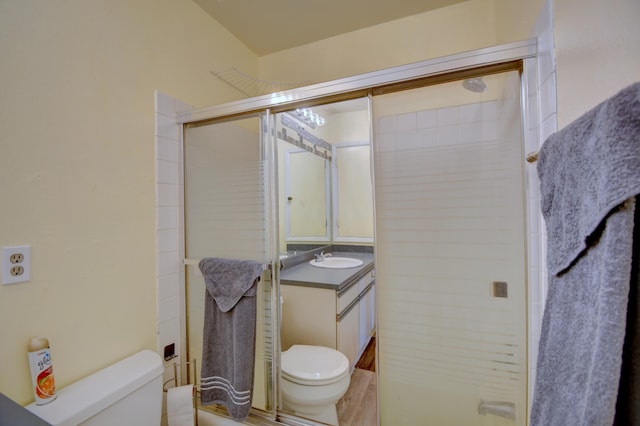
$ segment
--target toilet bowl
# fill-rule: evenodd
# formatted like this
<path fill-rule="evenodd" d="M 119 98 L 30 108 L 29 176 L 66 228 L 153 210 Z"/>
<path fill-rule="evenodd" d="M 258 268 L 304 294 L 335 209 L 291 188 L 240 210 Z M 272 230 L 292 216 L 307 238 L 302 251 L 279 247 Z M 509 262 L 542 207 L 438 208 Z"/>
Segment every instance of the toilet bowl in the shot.
<path fill-rule="evenodd" d="M 294 345 L 281 354 L 281 386 L 283 398 L 283 408 L 300 416 L 328 424 L 338 426 L 336 404 L 348 389 L 350 381 L 349 362 L 346 356 L 338 351 L 327 347 L 304 345 Z"/>

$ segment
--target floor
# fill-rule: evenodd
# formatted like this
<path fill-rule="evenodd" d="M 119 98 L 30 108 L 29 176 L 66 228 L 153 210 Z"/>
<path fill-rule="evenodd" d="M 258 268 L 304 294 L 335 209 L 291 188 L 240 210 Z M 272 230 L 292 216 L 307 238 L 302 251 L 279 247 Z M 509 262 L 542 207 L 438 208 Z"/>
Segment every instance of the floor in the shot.
<path fill-rule="evenodd" d="M 375 426 L 377 423 L 377 377 L 375 371 L 375 337 L 372 340 L 356 365 L 351 377 L 350 385 L 346 393 L 343 397 L 336 405 L 338 416 L 339 426 Z"/>

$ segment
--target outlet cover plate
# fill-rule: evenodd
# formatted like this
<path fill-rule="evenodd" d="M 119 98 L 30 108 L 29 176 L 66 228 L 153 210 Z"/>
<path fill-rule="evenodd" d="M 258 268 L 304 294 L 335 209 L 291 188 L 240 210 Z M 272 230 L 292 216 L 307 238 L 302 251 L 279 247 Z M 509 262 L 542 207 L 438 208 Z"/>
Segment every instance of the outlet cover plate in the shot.
<path fill-rule="evenodd" d="M 27 245 L 23 246 L 2 247 L 1 254 L 2 284 L 12 284 L 30 281 L 30 246 Z"/>

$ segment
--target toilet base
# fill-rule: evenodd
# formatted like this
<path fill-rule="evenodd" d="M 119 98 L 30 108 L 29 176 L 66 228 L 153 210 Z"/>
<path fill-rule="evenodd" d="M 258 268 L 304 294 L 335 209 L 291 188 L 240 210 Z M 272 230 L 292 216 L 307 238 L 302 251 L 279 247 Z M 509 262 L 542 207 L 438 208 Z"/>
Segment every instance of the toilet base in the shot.
<path fill-rule="evenodd" d="M 338 426 L 338 419 L 336 405 L 332 404 L 321 406 L 293 407 L 285 402 L 284 405 L 284 409 L 297 415 L 306 418 L 330 425 L 334 426 Z"/>

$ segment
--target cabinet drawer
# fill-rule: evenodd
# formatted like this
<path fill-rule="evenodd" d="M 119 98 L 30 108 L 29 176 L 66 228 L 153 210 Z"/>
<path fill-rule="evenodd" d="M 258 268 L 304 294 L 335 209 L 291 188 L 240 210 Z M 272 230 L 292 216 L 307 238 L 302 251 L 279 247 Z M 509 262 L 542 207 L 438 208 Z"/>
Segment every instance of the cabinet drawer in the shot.
<path fill-rule="evenodd" d="M 360 286 L 362 281 L 364 281 L 364 277 L 363 279 L 353 285 L 344 293 L 338 297 L 337 310 L 336 314 L 339 314 L 353 302 L 358 296 L 360 292 Z"/>
<path fill-rule="evenodd" d="M 369 284 L 373 282 L 375 278 L 375 270 L 373 269 L 365 275 L 358 283 L 359 289 L 359 293 L 362 293 L 369 285 Z"/>

